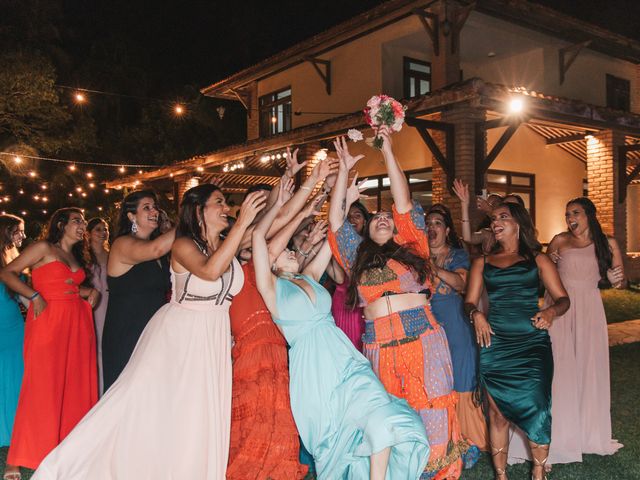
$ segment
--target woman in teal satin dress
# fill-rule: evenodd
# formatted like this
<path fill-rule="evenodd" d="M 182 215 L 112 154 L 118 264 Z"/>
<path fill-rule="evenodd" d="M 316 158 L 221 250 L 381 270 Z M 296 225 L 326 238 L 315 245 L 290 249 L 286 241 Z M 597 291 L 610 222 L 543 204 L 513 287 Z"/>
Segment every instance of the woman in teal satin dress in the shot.
<path fill-rule="evenodd" d="M 290 346 L 290 392 L 292 412 L 304 445 L 314 458 L 318 479 L 383 480 L 418 479 L 426 466 L 430 451 L 425 429 L 419 416 L 406 402 L 388 394 L 373 372 L 370 363 L 353 345 L 347 336 L 337 327 L 331 314 L 331 295 L 317 282 L 331 260 L 331 251 L 326 241 L 301 275 L 295 253 L 284 248 L 285 243 L 273 238 L 267 247 L 265 235 L 284 201 L 281 192 L 277 205 L 266 214 L 253 232 L 253 254 L 257 286 L 267 306 Z M 277 234 L 290 237 L 295 229 L 293 224 Z"/>
<path fill-rule="evenodd" d="M 465 307 L 475 328 L 476 339 L 480 347 L 479 382 L 488 402 L 490 439 L 496 479 L 505 480 L 509 435 L 509 422 L 514 423 L 526 433 L 534 462 L 532 472 L 532 480 L 544 479 L 544 465 L 547 459 L 551 433 L 551 388 L 553 373 L 553 360 L 548 330 L 554 318 L 563 314 L 569 307 L 570 302 L 554 264 L 546 255 L 542 254 L 531 219 L 525 208 L 517 204 L 504 203 L 493 210 L 491 228 L 497 242 L 491 254 L 475 260 L 471 269 Z M 538 287 L 541 279 L 554 301 L 552 305 L 542 310 L 538 308 Z M 488 318 L 476 308 L 484 285 L 490 300 Z"/>

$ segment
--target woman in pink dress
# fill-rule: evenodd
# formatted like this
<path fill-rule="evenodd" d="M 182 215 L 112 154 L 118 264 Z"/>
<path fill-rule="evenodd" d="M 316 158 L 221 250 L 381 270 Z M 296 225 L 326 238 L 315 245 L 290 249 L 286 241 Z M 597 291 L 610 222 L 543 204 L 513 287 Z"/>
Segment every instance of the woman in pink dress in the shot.
<path fill-rule="evenodd" d="M 349 285 L 349 280 L 337 261 L 332 260 L 327 270 L 332 279 L 338 283 L 332 297 L 332 314 L 338 327 L 344 332 L 358 350 L 362 352 L 362 337 L 365 325 L 362 307 L 351 308 L 348 304 L 347 297 L 347 293 Z M 362 235 L 365 226 L 369 219 L 370 215 L 365 206 L 359 202 L 355 202 L 350 208 L 347 215 L 347 221 L 351 223 L 358 235 Z"/>
<path fill-rule="evenodd" d="M 552 441 L 550 447 L 548 466 L 553 463 L 582 462 L 582 454 L 612 455 L 623 445 L 612 439 L 610 408 L 609 349 L 606 316 L 597 284 L 608 281 L 616 288 L 623 288 L 625 284 L 622 256 L 616 240 L 604 234 L 596 215 L 596 207 L 589 199 L 582 197 L 571 200 L 567 205 L 565 214 L 568 230 L 555 236 L 548 247 L 549 256 L 556 261 L 560 276 L 571 300 L 571 307 L 562 317 L 557 317 L 549 331 L 551 337 L 554 362 L 554 376 L 552 386 Z M 526 458 L 515 443 L 510 454 L 513 460 Z"/>
<path fill-rule="evenodd" d="M 94 308 L 94 322 L 96 335 L 99 395 L 102 396 L 104 388 L 102 361 L 102 335 L 108 302 L 107 269 L 107 265 L 109 254 L 109 230 L 108 223 L 102 218 L 97 217 L 89 220 L 87 227 L 88 238 L 89 242 L 89 251 L 91 262 L 89 269 L 92 275 L 91 280 L 92 286 L 98 290 L 100 294 L 100 299 L 98 303 Z"/>

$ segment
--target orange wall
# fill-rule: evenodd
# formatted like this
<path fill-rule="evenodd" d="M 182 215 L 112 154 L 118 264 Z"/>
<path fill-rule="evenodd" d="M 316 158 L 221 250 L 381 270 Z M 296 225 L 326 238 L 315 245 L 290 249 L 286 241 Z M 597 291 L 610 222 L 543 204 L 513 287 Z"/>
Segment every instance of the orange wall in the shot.
<path fill-rule="evenodd" d="M 583 194 L 583 180 L 586 176 L 586 169 L 583 163 L 557 146 L 546 146 L 546 140 L 525 126 L 521 126 L 502 151 L 490 168 L 494 169 L 535 174 L 536 225 L 541 243 L 548 243 L 554 235 L 567 229 L 564 219 L 566 202 Z M 490 150 L 497 140 L 504 129 L 494 129 L 489 131 L 488 138 L 488 149 Z"/>

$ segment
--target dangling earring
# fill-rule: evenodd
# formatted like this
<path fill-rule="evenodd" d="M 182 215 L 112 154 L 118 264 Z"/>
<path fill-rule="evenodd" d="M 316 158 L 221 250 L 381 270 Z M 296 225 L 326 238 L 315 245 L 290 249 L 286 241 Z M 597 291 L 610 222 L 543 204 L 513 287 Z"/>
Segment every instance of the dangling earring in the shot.
<path fill-rule="evenodd" d="M 520 235 L 519 237 L 520 228 L 518 224 L 517 231 L 517 238 L 519 241 Z"/>
<path fill-rule="evenodd" d="M 138 226 L 135 220 L 133 220 L 132 223 L 131 227 L 131 231 L 134 235 L 135 234 L 138 232 Z"/>
<path fill-rule="evenodd" d="M 202 220 L 199 220 L 198 222 L 198 226 L 201 227 L 202 227 Z"/>

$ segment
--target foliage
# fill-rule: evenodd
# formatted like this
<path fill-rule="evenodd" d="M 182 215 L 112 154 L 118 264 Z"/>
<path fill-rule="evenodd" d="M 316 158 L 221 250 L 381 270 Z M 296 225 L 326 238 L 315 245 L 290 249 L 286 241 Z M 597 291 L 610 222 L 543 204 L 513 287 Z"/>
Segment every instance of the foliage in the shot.
<path fill-rule="evenodd" d="M 640 319 L 640 290 L 636 289 L 627 289 L 623 290 L 611 289 L 601 291 L 602 296 L 608 323 L 613 323 L 631 320 Z"/>

